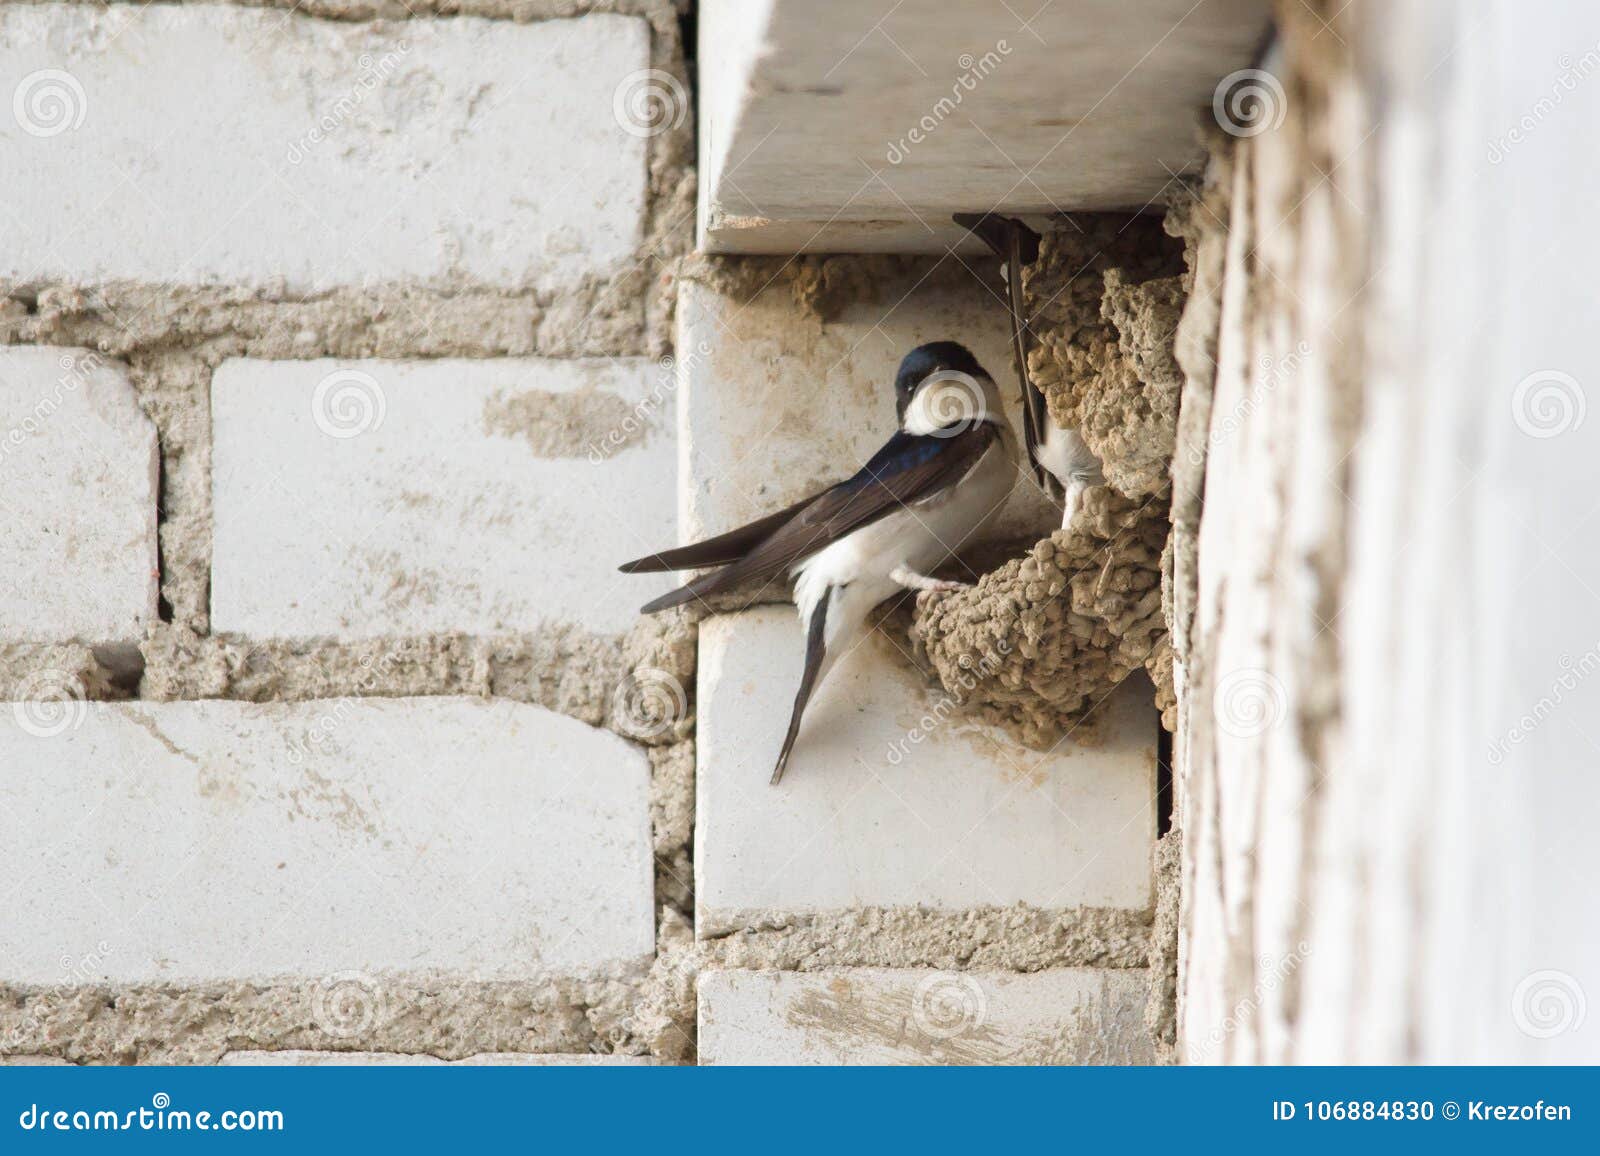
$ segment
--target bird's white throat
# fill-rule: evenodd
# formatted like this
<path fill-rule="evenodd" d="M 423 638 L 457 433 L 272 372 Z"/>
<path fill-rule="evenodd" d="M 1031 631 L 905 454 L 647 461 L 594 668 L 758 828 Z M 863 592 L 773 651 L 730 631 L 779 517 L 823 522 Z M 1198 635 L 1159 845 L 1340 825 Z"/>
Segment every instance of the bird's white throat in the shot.
<path fill-rule="evenodd" d="M 931 375 L 919 385 L 904 413 L 901 426 L 906 432 L 916 435 L 927 435 L 952 426 L 966 428 L 978 421 L 993 420 L 1003 413 L 996 384 L 987 375 L 973 376 L 952 371 L 941 371 Z"/>

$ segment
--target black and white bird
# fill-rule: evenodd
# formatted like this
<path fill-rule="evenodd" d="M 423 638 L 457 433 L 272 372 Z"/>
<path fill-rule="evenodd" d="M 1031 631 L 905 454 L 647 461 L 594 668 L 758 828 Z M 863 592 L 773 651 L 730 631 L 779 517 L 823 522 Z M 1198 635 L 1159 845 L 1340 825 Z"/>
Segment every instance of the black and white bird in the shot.
<path fill-rule="evenodd" d="M 899 429 L 854 476 L 769 516 L 706 541 L 638 559 L 620 567 L 629 573 L 718 567 L 643 606 L 642 613 L 652 613 L 754 582 L 794 578 L 794 597 L 806 635 L 805 664 L 788 728 L 771 781 L 778 784 L 790 757 L 808 699 L 836 661 L 865 637 L 870 610 L 900 590 L 945 590 L 963 586 L 929 576 L 993 519 L 1016 483 L 1016 442 L 1004 414 L 996 384 L 964 346 L 950 341 L 918 346 L 903 358 L 894 383 Z"/>
<path fill-rule="evenodd" d="M 976 234 L 1004 262 L 1016 369 L 1022 392 L 1025 447 L 1035 476 L 1047 495 L 1063 504 L 1062 528 L 1069 526 L 1086 487 L 1104 483 L 1101 464 L 1076 431 L 1057 426 L 1051 418 L 1043 394 L 1032 384 L 1027 363 L 1029 327 L 1023 311 L 1022 267 L 1038 259 L 1041 237 L 1020 220 L 991 213 L 979 214 L 956 213 L 954 222 Z"/>

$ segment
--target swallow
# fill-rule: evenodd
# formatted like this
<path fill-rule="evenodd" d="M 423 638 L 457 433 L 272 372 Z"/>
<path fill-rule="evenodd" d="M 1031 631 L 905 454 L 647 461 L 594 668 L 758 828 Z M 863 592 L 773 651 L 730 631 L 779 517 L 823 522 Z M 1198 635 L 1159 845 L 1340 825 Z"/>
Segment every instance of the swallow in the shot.
<path fill-rule="evenodd" d="M 997 386 L 966 347 L 945 341 L 918 346 L 902 359 L 894 383 L 898 429 L 856 474 L 773 514 L 716 537 L 628 562 L 619 568 L 626 573 L 715 568 L 641 607 L 646 615 L 755 582 L 794 579 L 794 598 L 806 638 L 804 667 L 788 727 L 770 782 L 779 784 L 797 738 L 806 704 L 835 662 L 866 636 L 871 609 L 901 590 L 951 590 L 966 585 L 929 576 L 994 517 L 1017 481 L 1016 440 L 1004 415 Z"/>
<path fill-rule="evenodd" d="M 954 213 L 953 222 L 977 235 L 1004 262 L 1016 371 L 1022 389 L 1024 442 L 1034 476 L 1049 497 L 1063 504 L 1062 528 L 1069 526 L 1084 490 L 1089 486 L 1104 483 L 1101 464 L 1076 431 L 1059 427 L 1052 421 L 1043 394 L 1032 384 L 1026 361 L 1030 328 L 1023 312 L 1022 267 L 1038 259 L 1041 237 L 1020 220 L 991 213 L 982 214 Z"/>

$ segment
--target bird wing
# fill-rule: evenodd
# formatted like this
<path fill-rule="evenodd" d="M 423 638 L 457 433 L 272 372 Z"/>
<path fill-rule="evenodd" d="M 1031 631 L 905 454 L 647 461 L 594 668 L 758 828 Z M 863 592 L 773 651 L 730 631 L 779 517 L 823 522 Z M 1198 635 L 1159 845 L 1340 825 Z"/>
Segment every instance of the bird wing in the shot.
<path fill-rule="evenodd" d="M 1040 450 L 1047 437 L 1049 415 L 1043 394 L 1032 384 L 1027 365 L 1027 325 L 1022 308 L 1022 266 L 1038 260 L 1041 237 L 1021 221 L 992 213 L 980 214 L 957 213 L 953 215 L 955 223 L 968 229 L 982 239 L 1006 265 L 1008 277 L 1007 292 L 1012 328 L 1014 360 L 1021 388 L 1024 440 L 1030 464 L 1037 480 L 1047 493 L 1060 498 L 1060 483 L 1042 464 Z"/>
<path fill-rule="evenodd" d="M 644 605 L 642 613 L 651 613 L 730 589 L 746 582 L 768 580 L 855 530 L 960 481 L 998 439 L 998 427 L 983 420 L 961 429 L 955 426 L 924 436 L 898 431 L 854 476 L 804 501 L 795 512 L 738 559 Z"/>
<path fill-rule="evenodd" d="M 619 569 L 625 573 L 653 572 L 695 569 L 726 565 L 739 559 L 814 500 L 817 495 L 812 495 L 784 509 L 718 536 L 700 542 L 650 555 L 623 564 Z"/>

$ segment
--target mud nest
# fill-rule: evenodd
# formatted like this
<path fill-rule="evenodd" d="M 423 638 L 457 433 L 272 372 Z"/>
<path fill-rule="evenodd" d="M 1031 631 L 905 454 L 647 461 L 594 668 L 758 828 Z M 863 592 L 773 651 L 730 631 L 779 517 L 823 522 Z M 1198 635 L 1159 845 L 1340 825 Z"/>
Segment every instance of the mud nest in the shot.
<path fill-rule="evenodd" d="M 1157 219 L 1082 215 L 1062 224 L 1044 236 L 1039 260 L 1025 271 L 1025 297 L 1038 341 L 1030 356 L 1030 374 L 1045 394 L 1053 421 L 1078 431 L 1101 460 L 1107 484 L 1087 490 L 1072 523 L 962 591 L 921 595 L 910 631 L 916 657 L 973 714 L 1009 728 L 1029 745 L 1046 746 L 1080 727 L 1123 680 L 1142 667 L 1150 673 L 1167 729 L 1176 723 L 1164 585 L 1170 589 L 1170 474 L 1182 377 L 1172 350 L 1183 302 L 1181 246 L 1164 234 Z"/>
<path fill-rule="evenodd" d="M 1031 746 L 1047 746 L 1083 722 L 1132 671 L 1152 665 L 1168 630 L 1162 608 L 1161 559 L 1169 528 L 1165 502 L 1131 500 L 1104 486 L 1089 488 L 1070 527 L 1036 543 L 1026 556 L 1012 560 L 960 592 L 922 594 L 918 599 L 911 637 L 917 659 L 976 715 L 1011 730 Z"/>

